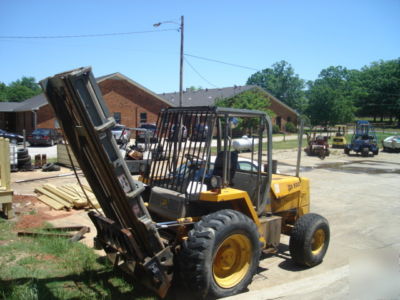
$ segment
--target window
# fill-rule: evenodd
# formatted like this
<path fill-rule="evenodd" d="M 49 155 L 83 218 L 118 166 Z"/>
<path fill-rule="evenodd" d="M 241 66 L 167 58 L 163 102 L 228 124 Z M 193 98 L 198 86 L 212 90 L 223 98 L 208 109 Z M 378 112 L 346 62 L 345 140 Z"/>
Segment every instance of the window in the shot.
<path fill-rule="evenodd" d="M 145 113 L 140 113 L 140 123 L 146 123 L 147 121 L 147 113 L 143 112 Z"/>
<path fill-rule="evenodd" d="M 57 119 L 55 119 L 54 122 L 54 128 L 60 129 L 58 128 L 60 128 L 59 123 Z"/>
<path fill-rule="evenodd" d="M 249 162 L 240 162 L 238 163 L 239 167 L 239 170 L 248 171 L 257 171 L 257 167 L 253 164 Z"/>
<path fill-rule="evenodd" d="M 116 122 L 116 123 L 120 124 L 121 122 L 121 113 L 119 112 L 114 112 L 114 118 Z"/>

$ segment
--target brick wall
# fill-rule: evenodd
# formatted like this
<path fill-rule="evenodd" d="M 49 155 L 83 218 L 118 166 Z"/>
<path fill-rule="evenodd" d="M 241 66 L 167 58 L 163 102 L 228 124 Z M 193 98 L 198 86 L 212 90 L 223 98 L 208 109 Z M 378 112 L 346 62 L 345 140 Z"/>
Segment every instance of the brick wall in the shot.
<path fill-rule="evenodd" d="M 297 114 L 292 111 L 285 106 L 278 102 L 272 99 L 270 99 L 271 104 L 269 108 L 270 109 L 275 113 L 275 115 L 272 119 L 273 126 L 274 125 L 279 125 L 280 122 L 280 129 L 284 131 L 286 123 L 290 121 L 296 125 L 298 120 L 297 119 Z"/>
<path fill-rule="evenodd" d="M 55 128 L 55 117 L 54 112 L 50 105 L 48 104 L 43 106 L 37 111 L 37 128 Z"/>
<path fill-rule="evenodd" d="M 161 101 L 155 96 L 132 84 L 124 80 L 112 79 L 108 79 L 99 83 L 99 85 L 112 117 L 116 112 L 121 114 L 121 123 L 129 127 L 138 127 L 140 124 L 140 113 L 147 113 L 147 123 L 156 123 L 158 115 L 162 108 L 168 108 L 167 104 Z"/>
<path fill-rule="evenodd" d="M 134 85 L 125 80 L 111 79 L 107 79 L 98 83 L 111 116 L 114 116 L 114 113 L 121 113 L 121 124 L 131 127 L 138 127 L 140 124 L 140 113 L 147 113 L 147 123 L 156 123 L 158 115 L 161 109 L 168 107 L 166 103 L 160 101 L 157 97 Z M 38 110 L 37 117 L 37 128 L 55 128 L 55 120 L 54 113 L 50 105 L 45 105 Z"/>

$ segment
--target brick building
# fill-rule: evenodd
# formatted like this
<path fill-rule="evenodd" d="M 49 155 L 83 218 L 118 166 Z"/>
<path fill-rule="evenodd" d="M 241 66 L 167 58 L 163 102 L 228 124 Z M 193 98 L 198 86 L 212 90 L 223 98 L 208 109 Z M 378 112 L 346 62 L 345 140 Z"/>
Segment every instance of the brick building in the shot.
<path fill-rule="evenodd" d="M 273 125 L 277 125 L 283 131 L 287 122 L 297 123 L 299 115 L 295 110 L 291 108 L 281 101 L 276 98 L 260 87 L 253 85 L 247 85 L 243 86 L 236 86 L 224 88 L 208 89 L 202 89 L 193 91 L 188 89 L 183 93 L 182 106 L 211 106 L 215 105 L 216 100 L 233 97 L 243 92 L 256 89 L 262 91 L 266 98 L 270 103 L 269 108 L 275 115 L 272 119 Z M 159 94 L 159 96 L 170 102 L 173 105 L 178 105 L 179 101 L 179 92 L 167 93 Z"/>
<path fill-rule="evenodd" d="M 169 102 L 127 77 L 119 73 L 114 73 L 96 79 L 111 115 L 115 118 L 117 122 L 125 125 L 129 127 L 137 127 L 142 123 L 156 123 L 158 114 L 162 108 L 166 108 L 172 106 Z M 57 128 L 58 126 L 54 113 L 43 93 L 20 103 L 10 102 L 0 102 L 0 128 L 13 132 L 21 133 L 24 128 L 28 134 L 36 128 Z"/>
<path fill-rule="evenodd" d="M 155 123 L 160 110 L 167 107 L 179 105 L 179 93 L 163 93 L 157 95 L 129 78 L 119 73 L 112 74 L 96 78 L 111 115 L 115 118 L 117 122 L 125 125 L 129 127 L 137 127 L 142 123 Z M 58 125 L 53 112 L 44 95 L 44 93 L 31 98 L 21 103 L 7 102 L 0 102 L 0 128 L 13 132 L 21 133 L 24 128 L 28 134 L 36 128 L 57 128 Z M 269 109 L 273 111 L 275 115 L 272 119 L 273 125 L 278 125 L 281 130 L 284 130 L 286 122 L 292 122 L 297 125 L 298 116 L 297 112 L 261 88 L 253 85 L 246 85 L 215 89 L 204 89 L 195 91 L 187 90 L 183 93 L 183 106 L 210 106 L 214 105 L 217 99 L 232 97 L 246 91 L 256 89 L 261 90 L 270 101 Z"/>

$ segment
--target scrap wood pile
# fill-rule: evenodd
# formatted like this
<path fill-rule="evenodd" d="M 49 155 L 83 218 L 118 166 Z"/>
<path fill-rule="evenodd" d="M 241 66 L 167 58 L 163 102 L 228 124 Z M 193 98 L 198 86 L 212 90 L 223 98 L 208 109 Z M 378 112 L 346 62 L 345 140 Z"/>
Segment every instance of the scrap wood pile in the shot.
<path fill-rule="evenodd" d="M 92 207 L 98 208 L 100 207 L 98 202 L 90 187 L 85 185 L 83 185 L 85 192 L 83 192 L 81 187 L 77 184 L 68 184 L 57 187 L 51 184 L 46 184 L 41 187 L 36 188 L 35 192 L 40 195 L 38 197 L 39 200 L 52 208 L 57 210 L 74 208 L 94 208 Z M 89 202 L 87 199 L 88 196 Z"/>

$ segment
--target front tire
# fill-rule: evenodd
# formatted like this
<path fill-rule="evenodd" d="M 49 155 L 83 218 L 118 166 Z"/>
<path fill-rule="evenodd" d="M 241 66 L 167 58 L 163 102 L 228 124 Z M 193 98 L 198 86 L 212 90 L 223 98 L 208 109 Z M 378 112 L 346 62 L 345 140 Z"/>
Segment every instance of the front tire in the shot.
<path fill-rule="evenodd" d="M 369 153 L 369 149 L 367 148 L 363 148 L 361 151 L 361 155 L 364 157 L 368 157 Z"/>
<path fill-rule="evenodd" d="M 239 212 L 229 209 L 225 209 L 205 216 L 200 220 L 188 234 L 188 239 L 184 241 L 180 255 L 180 264 L 182 275 L 189 289 L 201 298 L 215 298 L 231 296 L 244 290 L 250 283 L 259 263 L 259 259 L 261 251 L 258 231 L 256 225 L 251 219 Z"/>
<path fill-rule="evenodd" d="M 297 220 L 291 234 L 289 244 L 289 248 L 293 261 L 297 264 L 303 266 L 312 267 L 322 262 L 327 250 L 329 244 L 330 236 L 329 223 L 325 218 L 317 214 L 311 213 L 304 215 Z"/>

